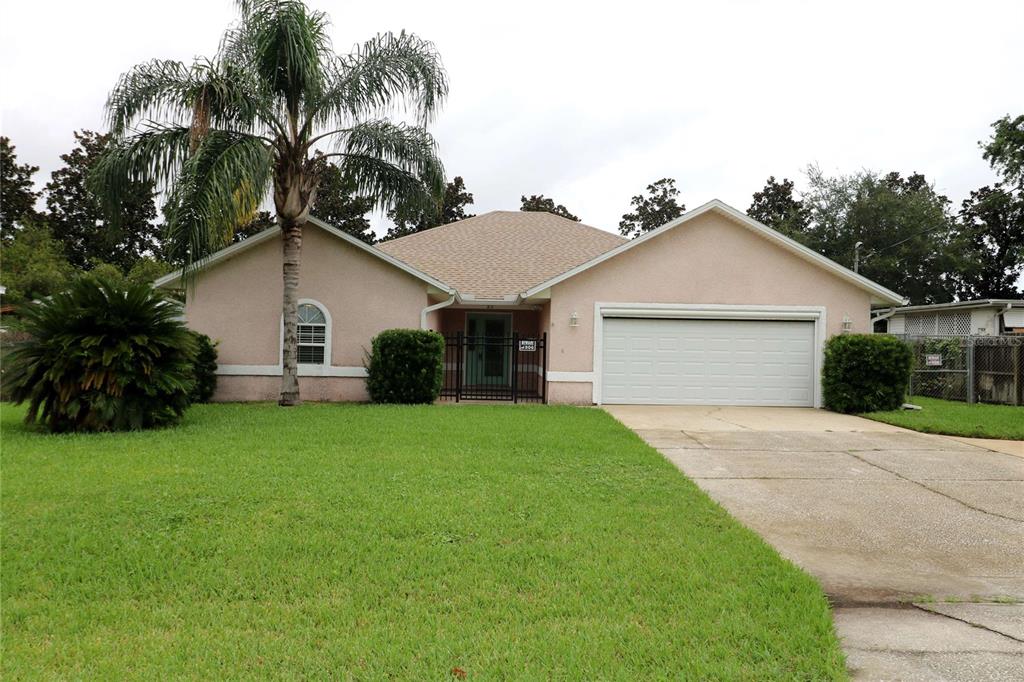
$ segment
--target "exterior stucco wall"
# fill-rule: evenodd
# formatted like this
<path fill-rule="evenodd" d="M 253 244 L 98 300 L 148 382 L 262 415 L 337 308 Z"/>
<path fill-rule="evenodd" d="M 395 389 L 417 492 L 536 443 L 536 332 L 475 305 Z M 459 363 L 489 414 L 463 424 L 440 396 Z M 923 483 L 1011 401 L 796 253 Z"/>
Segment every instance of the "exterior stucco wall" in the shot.
<path fill-rule="evenodd" d="M 214 401 L 276 401 L 280 395 L 281 379 L 276 376 L 219 376 Z M 343 377 L 299 377 L 300 395 L 304 401 L 339 401 L 348 402 L 369 400 L 364 379 Z"/>
<path fill-rule="evenodd" d="M 853 332 L 870 332 L 870 294 L 791 253 L 717 213 L 708 213 L 552 287 L 548 330 L 550 339 L 549 370 L 557 372 L 593 372 L 594 302 L 825 306 L 828 337 L 841 332 L 844 315 L 850 317 Z M 550 384 L 552 400 L 559 395 L 573 396 L 593 390 L 590 383 Z M 578 314 L 578 327 L 568 327 L 571 313 Z"/>
<path fill-rule="evenodd" d="M 337 367 L 361 367 L 372 337 L 382 330 L 395 327 L 419 328 L 421 309 L 429 304 L 425 283 L 375 257 L 313 226 L 305 229 L 298 297 L 319 302 L 331 313 L 331 365 Z M 277 365 L 280 361 L 281 307 L 281 241 L 273 238 L 198 275 L 196 290 L 189 294 L 185 311 L 188 326 L 218 341 L 218 362 L 223 365 Z M 264 385 L 279 384 L 279 377 L 219 377 L 218 400 L 265 399 Z M 309 385 L 311 393 L 303 399 L 318 400 L 317 395 L 355 396 L 349 385 L 361 385 L 363 380 L 332 377 L 302 382 L 302 391 Z M 244 387 L 250 387 L 254 395 L 246 397 Z M 312 388 L 321 384 L 332 388 Z"/>

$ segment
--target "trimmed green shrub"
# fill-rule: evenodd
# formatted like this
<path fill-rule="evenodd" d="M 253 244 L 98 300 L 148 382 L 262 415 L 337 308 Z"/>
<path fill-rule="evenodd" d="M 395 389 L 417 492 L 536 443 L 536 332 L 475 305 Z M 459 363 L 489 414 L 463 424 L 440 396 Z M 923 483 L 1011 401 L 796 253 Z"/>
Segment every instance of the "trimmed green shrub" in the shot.
<path fill-rule="evenodd" d="M 367 365 L 367 388 L 372 401 L 379 403 L 398 403 L 405 404 L 430 403 L 438 398 L 442 385 L 445 344 L 444 337 L 436 332 L 410 329 L 391 329 L 380 333 L 372 341 L 372 348 Z"/>
<path fill-rule="evenodd" d="M 123 284 L 96 277 L 83 277 L 72 283 L 69 289 L 44 301 L 21 308 L 25 329 L 32 337 L 12 348 L 4 376 L 8 396 L 16 403 L 28 402 L 27 423 L 40 421 L 53 432 L 125 430 L 163 426 L 176 422 L 187 408 L 194 385 L 193 368 L 196 341 L 181 321 L 181 305 L 145 284 Z"/>
<path fill-rule="evenodd" d="M 212 340 L 209 336 L 196 332 L 192 332 L 196 345 L 196 353 L 193 365 L 193 376 L 195 383 L 189 400 L 194 403 L 204 403 L 209 402 L 215 392 L 217 381 L 216 371 L 217 367 L 217 342 Z"/>
<path fill-rule="evenodd" d="M 830 338 L 826 343 L 822 383 L 824 402 L 829 409 L 845 413 L 857 413 L 897 409 L 903 403 L 909 380 L 913 359 L 912 351 L 903 341 L 891 336 L 871 334 L 845 334 Z"/>

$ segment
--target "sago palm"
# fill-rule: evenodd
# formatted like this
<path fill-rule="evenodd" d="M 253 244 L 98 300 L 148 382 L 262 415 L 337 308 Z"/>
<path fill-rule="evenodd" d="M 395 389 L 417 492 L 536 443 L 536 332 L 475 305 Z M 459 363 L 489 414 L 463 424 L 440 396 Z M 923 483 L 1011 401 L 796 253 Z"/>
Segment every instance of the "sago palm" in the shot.
<path fill-rule="evenodd" d="M 378 35 L 346 55 L 335 54 L 327 34 L 327 18 L 296 0 L 253 0 L 238 2 L 239 22 L 225 33 L 216 57 L 188 64 L 157 59 L 140 65 L 123 75 L 107 100 L 107 116 L 115 142 L 92 176 L 93 189 L 115 214 L 121 190 L 131 181 L 152 180 L 167 193 L 167 243 L 171 254 L 184 265 L 185 281 L 191 283 L 203 260 L 226 242 L 243 216 L 250 215 L 268 195 L 272 196 L 283 240 L 283 370 L 280 403 L 287 406 L 299 402 L 297 371 L 297 292 L 303 229 L 325 168 L 334 163 L 353 181 L 357 193 L 373 197 L 382 209 L 435 202 L 444 190 L 444 175 L 434 140 L 425 129 L 447 94 L 447 79 L 434 45 L 407 33 Z M 411 122 L 390 121 L 396 114 Z"/>

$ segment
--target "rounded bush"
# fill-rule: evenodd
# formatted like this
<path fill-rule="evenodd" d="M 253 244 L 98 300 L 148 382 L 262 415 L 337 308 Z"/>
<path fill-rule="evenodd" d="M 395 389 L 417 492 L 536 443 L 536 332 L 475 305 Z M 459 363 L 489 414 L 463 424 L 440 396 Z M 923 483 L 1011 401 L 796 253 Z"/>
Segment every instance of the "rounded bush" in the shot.
<path fill-rule="evenodd" d="M 16 346 L 9 355 L 4 377 L 8 396 L 16 403 L 28 402 L 27 422 L 41 422 L 53 432 L 125 430 L 163 426 L 176 422 L 187 408 L 194 385 L 193 368 L 196 341 L 180 320 L 181 306 L 145 284 L 124 284 L 90 276 L 75 281 L 69 289 L 42 302 L 21 308 L 26 332 L 32 337 Z"/>
<path fill-rule="evenodd" d="M 193 367 L 193 376 L 195 383 L 190 398 L 192 403 L 204 403 L 209 402 L 215 392 L 217 381 L 216 371 L 217 367 L 217 342 L 212 340 L 209 336 L 196 332 L 192 332 L 196 345 L 196 352 Z"/>
<path fill-rule="evenodd" d="M 913 359 L 912 350 L 902 341 L 892 336 L 869 334 L 847 334 L 831 337 L 826 344 L 822 382 L 823 396 L 826 407 L 837 412 L 856 413 L 897 409 L 903 403 L 909 380 Z"/>
<path fill-rule="evenodd" d="M 392 329 L 380 333 L 372 341 L 372 348 L 367 365 L 367 388 L 372 401 L 379 403 L 395 403 L 406 404 L 431 403 L 438 398 L 442 384 L 445 341 L 442 335 L 431 331 L 406 329 Z"/>

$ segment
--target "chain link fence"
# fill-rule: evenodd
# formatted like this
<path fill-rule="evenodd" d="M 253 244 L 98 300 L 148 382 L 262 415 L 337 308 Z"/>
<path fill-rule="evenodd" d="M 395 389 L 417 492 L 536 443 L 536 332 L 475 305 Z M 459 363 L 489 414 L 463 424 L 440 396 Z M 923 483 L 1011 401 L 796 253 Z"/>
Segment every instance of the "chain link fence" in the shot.
<path fill-rule="evenodd" d="M 922 396 L 977 403 L 994 403 L 1020 406 L 1024 404 L 1024 335 L 1008 336 L 932 336 L 894 335 L 905 341 L 914 352 L 914 363 L 909 390 L 910 396 Z"/>

